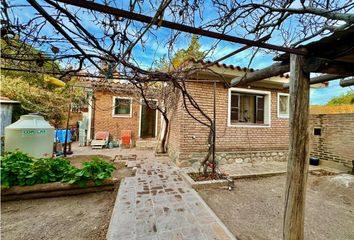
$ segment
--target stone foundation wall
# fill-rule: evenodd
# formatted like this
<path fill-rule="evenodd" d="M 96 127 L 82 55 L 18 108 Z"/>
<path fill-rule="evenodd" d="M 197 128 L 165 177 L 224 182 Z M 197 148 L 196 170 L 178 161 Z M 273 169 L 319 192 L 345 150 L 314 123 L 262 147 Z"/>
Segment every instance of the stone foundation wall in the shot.
<path fill-rule="evenodd" d="M 241 152 L 219 153 L 216 154 L 216 160 L 221 164 L 231 164 L 236 162 L 241 162 L 241 161 L 246 163 L 257 162 L 268 162 L 275 161 L 282 162 L 287 161 L 288 151 L 263 151 Z"/>
<path fill-rule="evenodd" d="M 288 150 L 274 150 L 270 151 L 249 151 L 227 152 L 216 152 L 216 159 L 219 164 L 231 164 L 237 162 L 243 162 L 247 163 L 256 162 L 268 162 L 275 161 L 282 162 L 287 161 L 288 154 Z M 177 166 L 182 167 L 187 167 L 192 165 L 197 164 L 206 156 L 206 153 L 189 153 L 183 155 L 183 158 L 181 158 L 181 154 L 179 159 L 175 159 Z"/>

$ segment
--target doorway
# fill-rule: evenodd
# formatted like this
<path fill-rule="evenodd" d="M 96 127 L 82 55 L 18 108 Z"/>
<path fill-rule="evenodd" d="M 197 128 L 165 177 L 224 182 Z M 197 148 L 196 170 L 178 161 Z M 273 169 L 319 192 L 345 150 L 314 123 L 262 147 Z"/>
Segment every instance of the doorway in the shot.
<path fill-rule="evenodd" d="M 156 137 L 157 121 L 157 110 L 153 109 L 152 109 L 146 105 L 144 100 L 141 100 L 140 122 L 140 138 L 154 138 Z M 149 104 L 150 106 L 154 106 L 158 102 L 155 100 L 149 100 Z"/>

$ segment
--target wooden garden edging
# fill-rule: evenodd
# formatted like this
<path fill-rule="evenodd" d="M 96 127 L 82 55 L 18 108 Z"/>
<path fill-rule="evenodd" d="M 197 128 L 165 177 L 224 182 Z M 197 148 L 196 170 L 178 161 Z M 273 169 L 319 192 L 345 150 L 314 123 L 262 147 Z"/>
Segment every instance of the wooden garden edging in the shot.
<path fill-rule="evenodd" d="M 115 178 L 111 179 L 106 179 L 102 185 L 97 186 L 91 181 L 88 182 L 85 187 L 81 187 L 76 184 L 62 183 L 58 182 L 42 184 L 38 184 L 31 186 L 16 186 L 8 188 L 1 189 L 1 202 L 16 200 L 20 200 L 40 198 L 54 197 L 74 195 L 95 192 L 106 191 L 110 191 L 114 189 L 119 180 Z"/>

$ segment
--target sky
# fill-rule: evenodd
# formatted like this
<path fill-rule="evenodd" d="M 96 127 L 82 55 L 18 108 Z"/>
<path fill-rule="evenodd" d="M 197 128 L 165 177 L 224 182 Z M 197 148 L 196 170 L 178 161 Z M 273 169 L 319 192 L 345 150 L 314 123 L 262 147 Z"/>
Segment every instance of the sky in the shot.
<path fill-rule="evenodd" d="M 147 36 L 143 38 L 145 43 L 144 46 L 137 44 L 132 53 L 136 56 L 137 63 L 141 66 L 149 68 L 154 61 L 166 55 L 168 51 L 164 39 L 168 39 L 168 37 L 172 31 L 165 28 L 160 28 L 155 31 L 155 35 L 158 36 L 159 41 L 157 42 L 155 37 L 151 36 Z M 256 55 L 250 66 L 249 65 L 249 60 L 253 51 L 251 48 L 250 50 L 242 52 L 223 61 L 222 63 L 236 65 L 244 67 L 251 67 L 255 69 L 260 69 L 268 66 L 274 63 L 272 59 L 274 55 L 262 52 Z M 328 87 L 319 89 L 311 89 L 310 102 L 312 104 L 320 105 L 324 104 L 334 97 L 352 90 L 348 88 L 343 88 L 339 86 L 339 80 L 331 81 Z M 243 46 L 242 45 L 223 41 L 220 41 L 216 49 L 209 54 L 208 60 L 215 60 Z M 33 8 L 29 7 L 14 9 L 14 15 L 22 21 L 26 21 L 34 17 L 36 12 Z M 80 20 L 90 32 L 96 36 L 100 36 L 102 33 L 100 29 L 92 23 L 91 19 L 83 12 L 79 14 Z M 187 47 L 190 41 L 191 35 L 182 33 L 176 42 L 174 47 L 176 50 Z M 203 50 L 209 49 L 217 40 L 204 37 L 200 37 L 199 40 Z M 128 0 L 124 0 L 120 1 L 113 1 L 112 7 L 113 6 L 120 8 L 127 9 Z M 55 33 L 51 26 L 45 26 L 40 34 L 49 36 Z M 276 31 L 272 36 L 270 43 L 277 45 L 281 45 L 280 37 Z M 29 4 L 24 0 L 11 0 L 9 4 Z M 205 17 L 204 21 L 217 17 L 213 12 L 209 12 Z M 155 12 L 147 10 L 143 13 L 152 16 Z M 204 8 L 208 8 L 208 4 L 210 4 L 210 0 L 205 0 L 205 4 Z M 65 24 L 70 28 L 73 28 L 72 24 L 67 21 Z M 168 12 L 164 14 L 168 16 Z M 89 51 L 93 49 L 86 49 Z"/>
<path fill-rule="evenodd" d="M 339 82 L 340 80 L 329 81 L 329 86 L 324 88 L 318 89 L 314 89 L 313 87 L 310 91 L 310 101 L 311 105 L 322 105 L 326 103 L 332 98 L 346 93 L 349 91 L 353 91 L 354 89 L 353 89 L 349 87 L 343 88 L 339 86 Z"/>

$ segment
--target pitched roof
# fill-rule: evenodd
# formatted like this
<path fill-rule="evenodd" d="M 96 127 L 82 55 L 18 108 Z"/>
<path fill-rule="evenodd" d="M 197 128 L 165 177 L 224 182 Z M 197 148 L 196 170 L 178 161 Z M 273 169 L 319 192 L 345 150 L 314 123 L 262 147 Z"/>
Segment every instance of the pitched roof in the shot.
<path fill-rule="evenodd" d="M 197 63 L 201 64 L 205 66 L 207 65 L 225 69 L 236 70 L 246 72 L 253 72 L 258 70 L 259 69 L 248 68 L 237 65 L 234 65 L 230 64 L 230 65 L 222 63 L 214 62 L 209 60 L 203 61 L 205 60 L 201 60 L 189 59 L 182 63 L 181 67 L 187 66 L 190 63 L 197 64 Z M 278 76 L 280 77 L 289 78 L 289 74 L 282 74 Z"/>

